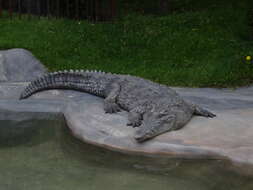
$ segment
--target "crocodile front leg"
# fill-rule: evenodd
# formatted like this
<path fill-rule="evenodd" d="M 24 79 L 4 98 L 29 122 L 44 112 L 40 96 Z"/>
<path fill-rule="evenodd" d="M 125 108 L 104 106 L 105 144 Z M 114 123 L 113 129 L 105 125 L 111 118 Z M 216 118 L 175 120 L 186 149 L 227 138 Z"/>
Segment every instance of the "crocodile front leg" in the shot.
<path fill-rule="evenodd" d="M 146 104 L 142 104 L 138 106 L 131 110 L 130 111 L 128 114 L 128 121 L 127 125 L 129 126 L 138 127 L 142 124 L 143 116 L 143 114 L 146 112 L 144 111 L 148 108 L 144 105 Z"/>
<path fill-rule="evenodd" d="M 119 96 L 120 90 L 120 85 L 118 83 L 114 83 L 110 86 L 110 90 L 107 96 L 104 101 L 104 107 L 105 113 L 115 113 L 120 111 L 121 110 L 118 104 L 116 102 L 118 94 Z"/>
<path fill-rule="evenodd" d="M 128 121 L 127 126 L 139 127 L 141 124 L 142 118 L 142 114 L 138 113 L 134 111 L 130 111 L 128 114 Z"/>

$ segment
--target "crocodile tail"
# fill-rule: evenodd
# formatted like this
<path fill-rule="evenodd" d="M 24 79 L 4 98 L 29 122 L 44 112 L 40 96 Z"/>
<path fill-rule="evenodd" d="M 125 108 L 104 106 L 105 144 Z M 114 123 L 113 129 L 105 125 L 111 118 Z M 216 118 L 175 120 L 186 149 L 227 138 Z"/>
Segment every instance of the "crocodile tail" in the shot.
<path fill-rule="evenodd" d="M 50 73 L 43 76 L 31 82 L 24 90 L 21 94 L 20 96 L 20 100 L 25 99 L 38 92 L 46 90 L 55 89 L 68 89 L 86 92 L 89 93 L 100 96 L 103 96 L 103 86 L 100 85 L 96 83 L 94 83 L 94 79 L 92 82 L 92 72 L 68 71 L 60 71 L 58 72 Z"/>

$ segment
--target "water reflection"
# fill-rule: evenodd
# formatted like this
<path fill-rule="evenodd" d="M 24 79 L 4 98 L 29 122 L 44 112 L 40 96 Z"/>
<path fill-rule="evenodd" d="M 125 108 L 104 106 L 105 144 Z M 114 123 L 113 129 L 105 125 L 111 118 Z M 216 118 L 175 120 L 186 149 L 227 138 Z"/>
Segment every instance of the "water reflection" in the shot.
<path fill-rule="evenodd" d="M 149 190 L 153 189 L 162 190 L 187 190 L 191 189 L 198 190 L 249 190 L 253 189 L 253 181 L 251 176 L 243 176 L 238 173 L 234 172 L 226 167 L 227 163 L 219 161 L 194 161 L 188 160 L 148 158 L 140 156 L 129 155 L 113 152 L 85 144 L 69 135 L 69 131 L 61 119 L 56 121 L 33 121 L 33 131 L 20 142 L 20 138 L 8 138 L 9 145 L 0 140 L 0 164 L 1 168 L 0 177 L 0 189 L 7 190 L 76 190 L 82 189 L 93 190 L 107 189 L 114 190 L 127 190 L 131 189 L 142 190 Z M 11 123 L 5 123 L 5 125 L 11 125 Z"/>

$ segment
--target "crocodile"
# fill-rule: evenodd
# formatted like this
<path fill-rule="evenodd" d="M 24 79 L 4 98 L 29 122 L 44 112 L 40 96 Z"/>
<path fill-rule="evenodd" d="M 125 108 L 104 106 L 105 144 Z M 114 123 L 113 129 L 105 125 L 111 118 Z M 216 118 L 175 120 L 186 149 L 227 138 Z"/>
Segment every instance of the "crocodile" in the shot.
<path fill-rule="evenodd" d="M 104 98 L 104 111 L 107 113 L 115 113 L 124 110 L 128 112 L 128 126 L 137 127 L 134 137 L 137 142 L 142 142 L 169 131 L 180 129 L 189 122 L 193 115 L 197 115 L 211 118 L 217 116 L 209 111 L 180 97 L 177 92 L 165 85 L 154 82 L 140 77 L 128 75 L 107 73 L 99 71 L 69 70 L 50 73 L 48 73 L 41 77 L 39 77 L 30 83 L 21 94 L 20 99 L 25 99 L 40 91 L 52 89 L 67 89 L 80 91 L 92 94 Z"/>

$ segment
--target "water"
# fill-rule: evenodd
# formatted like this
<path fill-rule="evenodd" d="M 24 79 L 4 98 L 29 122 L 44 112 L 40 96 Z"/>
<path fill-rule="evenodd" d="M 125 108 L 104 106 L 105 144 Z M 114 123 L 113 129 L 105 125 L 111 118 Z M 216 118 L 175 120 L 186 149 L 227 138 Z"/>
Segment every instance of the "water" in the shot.
<path fill-rule="evenodd" d="M 12 131 L 14 135 L 1 141 L 0 148 L 0 190 L 99 190 L 103 189 L 118 190 L 223 190 L 253 190 L 253 177 L 249 176 L 243 176 L 238 173 L 226 168 L 226 163 L 219 161 L 207 161 L 173 160 L 143 157 L 118 153 L 113 152 L 82 143 L 71 136 L 66 126 L 60 121 L 33 121 L 34 127 L 30 135 L 26 136 L 22 135 L 18 136 Z M 10 129 L 11 122 L 4 125 Z"/>

